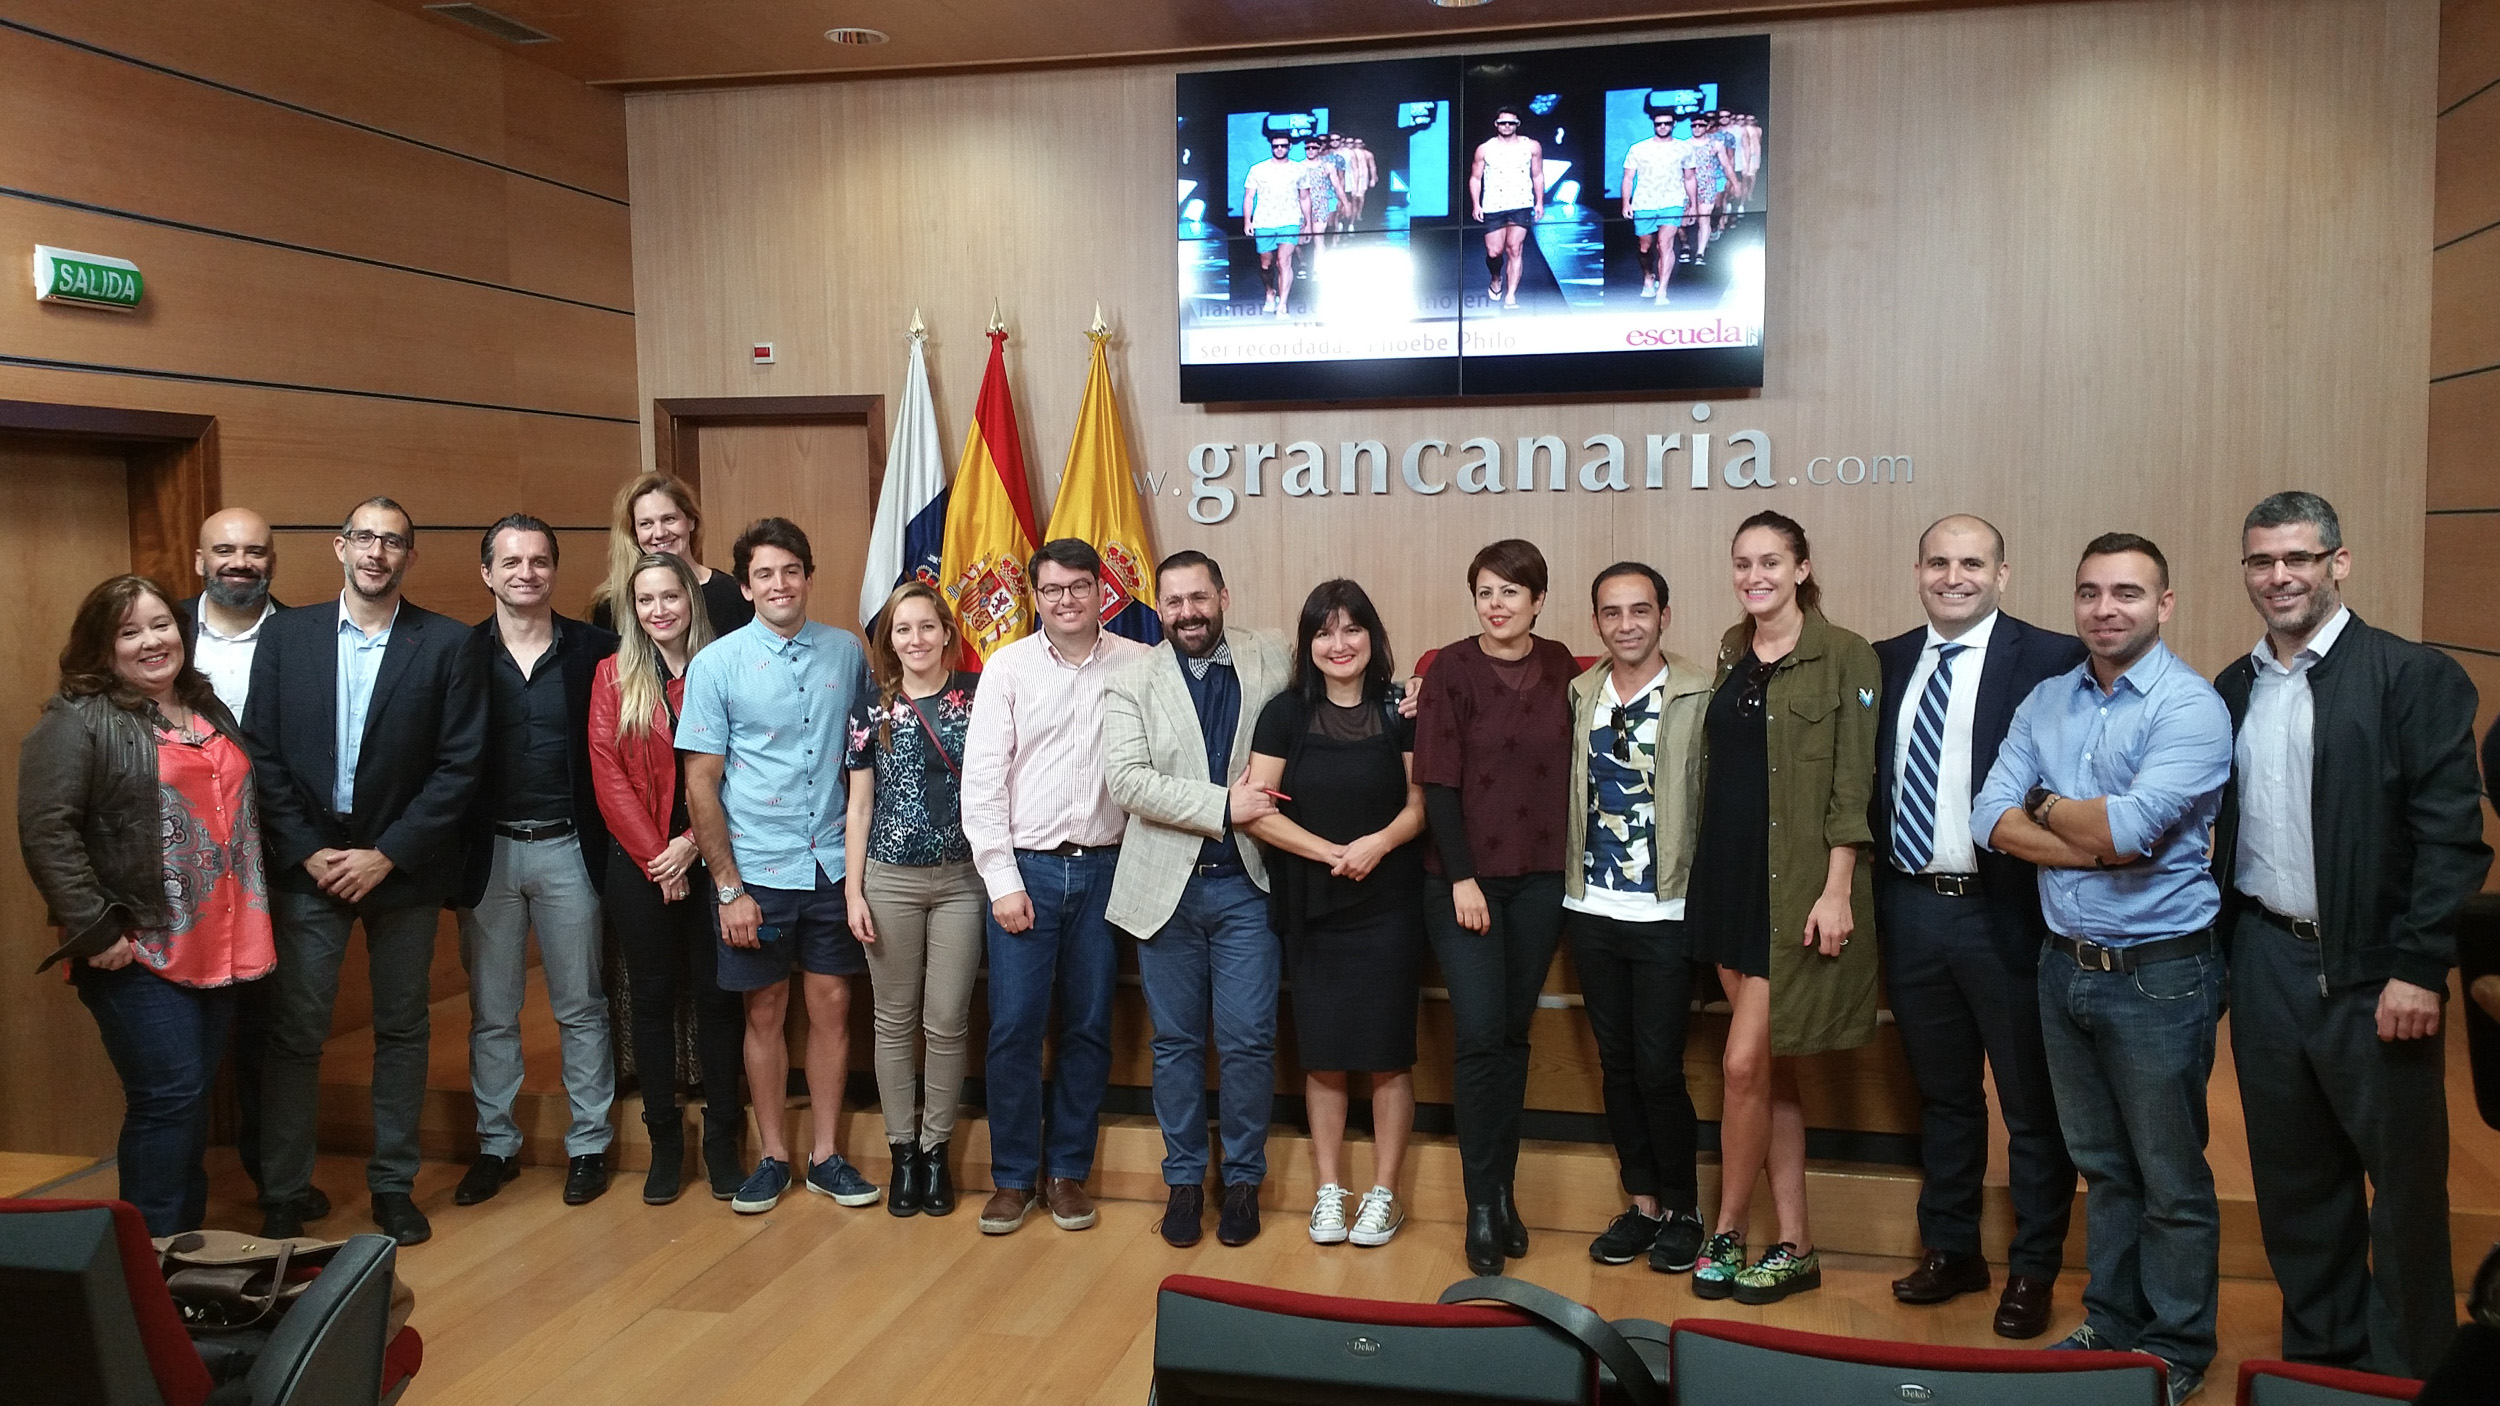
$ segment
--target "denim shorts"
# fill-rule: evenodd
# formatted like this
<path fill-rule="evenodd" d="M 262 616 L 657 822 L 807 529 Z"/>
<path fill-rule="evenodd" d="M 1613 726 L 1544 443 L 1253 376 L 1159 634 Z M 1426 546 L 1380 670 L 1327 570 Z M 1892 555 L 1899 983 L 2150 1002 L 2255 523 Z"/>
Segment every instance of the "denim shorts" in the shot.
<path fill-rule="evenodd" d="M 741 993 L 763 989 L 787 979 L 794 969 L 825 975 L 848 975 L 866 972 L 865 951 L 849 929 L 843 882 L 826 877 L 820 866 L 814 891 L 749 887 L 748 892 L 761 909 L 761 929 L 777 930 L 774 938 L 753 949 L 734 947 L 717 937 L 717 984 L 725 991 Z"/>

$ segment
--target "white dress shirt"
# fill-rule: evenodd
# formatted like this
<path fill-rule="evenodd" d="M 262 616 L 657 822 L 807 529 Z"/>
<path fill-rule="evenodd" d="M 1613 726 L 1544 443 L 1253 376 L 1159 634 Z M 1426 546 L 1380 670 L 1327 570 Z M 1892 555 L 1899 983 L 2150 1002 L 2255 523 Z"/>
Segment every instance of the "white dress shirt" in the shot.
<path fill-rule="evenodd" d="M 1025 891 L 1015 850 L 1049 850 L 1068 843 L 1089 847 L 1120 843 L 1127 815 L 1111 800 L 1105 779 L 1101 741 L 1104 685 L 1121 664 L 1147 653 L 1150 647 L 1103 630 L 1091 654 L 1080 660 L 1064 659 L 1040 630 L 1001 648 L 986 660 L 968 724 L 961 778 L 961 819 L 976 867 L 992 900 Z"/>
<path fill-rule="evenodd" d="M 2312 801 L 2314 700 L 2307 673 L 2330 651 L 2352 616 L 2344 607 L 2286 664 L 2275 659 L 2270 641 L 2262 637 L 2250 654 L 2255 669 L 2248 704 L 2235 745 L 2235 763 L 2239 776 L 2239 825 L 2236 844 L 2236 888 L 2279 915 L 2313 922 L 2319 917 L 2314 862 Z"/>
<path fill-rule="evenodd" d="M 1894 762 L 1896 816 L 1908 775 L 1910 750 L 1920 705 L 1937 665 L 1941 646 L 1963 645 L 1953 661 L 1937 770 L 1934 843 L 1930 860 L 1919 873 L 1967 875 L 1976 871 L 1977 864 L 1971 824 L 1975 779 L 1972 773 L 1972 735 L 1982 674 L 1993 631 L 2001 612 L 1993 611 L 1957 638 L 1948 640 L 1930 624 L 1918 663 L 1907 683 L 1896 726 Z M 1889 852 L 1891 836 L 1878 837 Z"/>
<path fill-rule="evenodd" d="M 252 664 L 262 624 L 276 612 L 276 605 L 265 603 L 263 611 L 248 628 L 230 636 L 219 632 L 209 620 L 205 599 L 198 608 L 192 663 L 210 682 L 215 693 L 239 722 L 244 713 L 249 691 Z"/>

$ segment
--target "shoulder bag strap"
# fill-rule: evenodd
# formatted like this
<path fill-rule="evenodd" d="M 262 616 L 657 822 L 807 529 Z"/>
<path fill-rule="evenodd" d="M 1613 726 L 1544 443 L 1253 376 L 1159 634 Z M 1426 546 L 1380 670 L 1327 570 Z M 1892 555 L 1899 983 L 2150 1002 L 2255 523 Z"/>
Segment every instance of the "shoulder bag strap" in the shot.
<path fill-rule="evenodd" d="M 910 708 L 940 759 L 960 785 L 961 775 L 958 765 L 948 753 L 944 744 L 917 700 L 905 695 L 902 699 Z"/>
<path fill-rule="evenodd" d="M 1436 1302 L 1447 1304 L 1489 1300 L 1516 1308 L 1578 1342 L 1601 1364 L 1629 1406 L 1668 1406 L 1663 1370 L 1654 1375 L 1651 1367 L 1621 1331 L 1586 1306 L 1551 1291 L 1517 1279 L 1498 1275 L 1465 1279 L 1447 1288 Z M 1663 1330 L 1652 1334 L 1657 1325 L 1629 1319 L 1625 1325 L 1643 1340 L 1664 1342 Z"/>

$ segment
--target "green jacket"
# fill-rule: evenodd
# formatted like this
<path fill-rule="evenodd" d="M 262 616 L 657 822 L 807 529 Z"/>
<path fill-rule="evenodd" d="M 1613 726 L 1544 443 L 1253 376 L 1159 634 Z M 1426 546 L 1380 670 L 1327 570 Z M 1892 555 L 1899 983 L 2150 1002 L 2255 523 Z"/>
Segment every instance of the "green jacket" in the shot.
<path fill-rule="evenodd" d="M 1657 773 L 1653 778 L 1656 853 L 1652 856 L 1656 896 L 1662 900 L 1684 898 L 1698 830 L 1703 722 L 1710 696 L 1709 682 L 1694 661 L 1668 651 L 1656 740 Z M 1571 682 L 1568 689 L 1574 735 L 1564 876 L 1566 896 L 1579 899 L 1585 892 L 1585 850 L 1589 810 L 1588 719 L 1596 700 L 1603 696 L 1612 661 L 1604 657 Z"/>
<path fill-rule="evenodd" d="M 1787 1056 L 1858 1047 L 1875 1032 L 1878 979 L 1869 806 L 1875 771 L 1874 746 L 1883 687 L 1879 659 L 1865 638 L 1829 623 L 1818 610 L 1808 609 L 1798 646 L 1778 663 L 1765 695 L 1770 817 L 1770 968 L 1772 1053 Z M 1806 918 L 1824 886 L 1831 850 L 1843 845 L 1861 846 L 1852 888 L 1853 938 L 1836 959 L 1802 947 Z M 1751 645 L 1750 620 L 1727 630 L 1720 648 L 1714 685 L 1724 682 Z"/>

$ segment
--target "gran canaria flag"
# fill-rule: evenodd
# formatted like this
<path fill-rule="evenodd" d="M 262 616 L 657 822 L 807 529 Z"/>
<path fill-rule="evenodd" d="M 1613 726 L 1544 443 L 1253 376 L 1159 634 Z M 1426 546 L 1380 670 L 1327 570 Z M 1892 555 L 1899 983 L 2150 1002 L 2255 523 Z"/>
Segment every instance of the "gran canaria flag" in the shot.
<path fill-rule="evenodd" d="M 1101 556 L 1104 580 L 1100 608 L 1103 627 L 1129 638 L 1153 644 L 1163 637 L 1156 609 L 1152 554 L 1108 373 L 1105 345 L 1107 338 L 1098 310 L 1091 365 L 1080 412 L 1047 533 L 1049 539 L 1073 537 L 1090 543 Z"/>
<path fill-rule="evenodd" d="M 973 419 L 951 489 L 946 515 L 940 586 L 955 613 L 966 649 L 965 666 L 976 668 L 1002 645 L 1028 634 L 1034 623 L 1025 567 L 1036 546 L 1034 515 L 1003 357 L 1004 329 L 994 327 L 989 333 L 991 348 Z"/>

